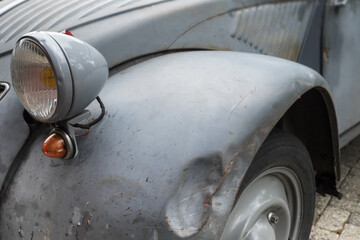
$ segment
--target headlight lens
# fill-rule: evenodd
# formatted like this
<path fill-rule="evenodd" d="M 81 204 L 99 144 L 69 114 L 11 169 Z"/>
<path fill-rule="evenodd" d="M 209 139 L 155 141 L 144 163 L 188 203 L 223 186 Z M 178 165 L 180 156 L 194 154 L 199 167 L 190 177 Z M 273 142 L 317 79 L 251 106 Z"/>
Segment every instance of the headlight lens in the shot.
<path fill-rule="evenodd" d="M 44 49 L 32 40 L 28 39 L 22 39 L 17 43 L 13 53 L 11 64 L 11 71 L 13 82 L 13 86 L 20 100 L 28 112 L 35 118 L 40 121 L 45 121 L 53 115 L 56 109 L 58 97 L 58 92 L 55 73 Z"/>

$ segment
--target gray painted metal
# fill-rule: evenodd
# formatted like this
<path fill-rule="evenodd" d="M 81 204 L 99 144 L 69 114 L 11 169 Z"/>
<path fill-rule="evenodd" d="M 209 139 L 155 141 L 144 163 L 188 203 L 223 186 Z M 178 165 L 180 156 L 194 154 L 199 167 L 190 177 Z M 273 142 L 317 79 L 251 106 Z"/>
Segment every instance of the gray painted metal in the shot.
<path fill-rule="evenodd" d="M 313 1 L 280 1 L 271 3 L 243 7 L 236 9 L 232 9 L 226 12 L 207 19 L 193 26 L 171 44 L 170 49 L 198 48 L 203 49 L 220 49 L 238 51 L 251 52 L 274 56 L 296 61 L 306 32 L 313 6 Z"/>
<path fill-rule="evenodd" d="M 79 158 L 69 160 L 49 159 L 41 153 L 41 146 L 48 133 L 42 126 L 32 133 L 32 140 L 21 159 L 22 163 L 10 185 L 1 207 L 0 228 L 4 239 L 10 239 L 19 231 L 24 238 L 62 238 L 66 236 L 70 239 L 111 239 L 115 237 L 123 239 L 179 239 L 167 227 L 180 230 L 189 235 L 201 231 L 190 239 L 217 239 L 231 210 L 239 184 L 253 157 L 270 131 L 290 106 L 305 92 L 315 87 L 329 91 L 327 84 L 321 76 L 307 67 L 282 59 L 252 54 L 225 52 L 190 52 L 170 54 L 148 60 L 111 76 L 100 95 L 107 108 L 107 116 L 92 131 L 89 136 L 78 138 Z M 93 114 L 99 108 L 89 107 Z"/>
<path fill-rule="evenodd" d="M 78 114 L 94 100 L 104 86 L 106 81 L 108 78 L 108 65 L 103 55 L 90 45 L 80 40 L 65 34 L 56 33 L 50 32 L 52 33 L 47 32 L 60 46 L 65 55 L 70 69 L 71 69 L 72 81 L 68 78 L 68 83 L 73 85 L 73 97 L 69 111 L 66 116 L 66 118 L 72 117 Z"/>
<path fill-rule="evenodd" d="M 14 8 L 27 1 L 28 0 L 15 0 L 10 3 L 7 3 L 3 4 L 3 5 L 2 7 L 0 2 L 0 16 L 4 14 Z"/>
<path fill-rule="evenodd" d="M 12 89 L 0 102 L 0 182 L 3 189 L 9 188 L 1 206 L 0 230 L 5 239 L 12 239 L 15 233 L 25 238 L 59 238 L 96 239 L 117 237 L 123 239 L 177 239 L 168 227 L 189 236 L 200 231 L 193 239 L 217 239 L 231 210 L 239 183 L 257 150 L 268 133 L 294 101 L 310 88 L 318 87 L 326 96 L 329 109 L 332 102 L 329 91 L 333 91 L 341 135 L 342 146 L 360 131 L 359 112 L 353 109 L 357 105 L 359 85 L 354 85 L 359 70 L 356 65 L 360 49 L 347 47 L 356 45 L 356 37 L 360 35 L 357 28 L 350 29 L 342 27 L 360 21 L 355 13 L 360 7 L 358 1 L 349 1 L 345 6 L 334 8 L 331 4 L 327 5 L 325 24 L 324 75 L 329 83 L 331 90 L 320 76 L 306 67 L 275 58 L 252 55 L 220 52 L 207 52 L 172 54 L 147 61 L 133 67 L 114 71 L 101 94 L 107 108 L 107 117 L 95 127 L 89 136 L 78 138 L 79 158 L 67 161 L 46 159 L 41 152 L 41 144 L 51 130 L 48 125 L 34 127 L 29 139 L 29 129 L 22 117 L 23 110 Z M 10 51 L 19 37 L 32 30 L 58 30 L 69 29 L 77 37 L 89 43 L 101 52 L 111 68 L 139 56 L 178 49 L 208 49 L 238 51 L 267 54 L 297 60 L 303 39 L 314 37 L 308 27 L 315 1 L 227 0 L 162 0 L 115 1 L 111 0 L 67 1 L 18 1 L 9 7 L 10 0 L 0 1 L 0 81 L 10 82 L 9 67 Z M 91 105 L 89 109 L 96 115 L 98 108 Z M 262 17 L 250 21 L 251 14 Z M 21 167 L 15 172 L 17 163 Z M 336 147 L 338 138 L 333 139 Z M 13 172 L 15 176 L 10 183 Z"/>
<path fill-rule="evenodd" d="M 360 15 L 356 13 L 360 10 L 360 1 L 353 0 L 348 2 L 345 6 L 338 8 L 331 6 L 327 8 L 324 35 L 325 38 L 323 56 L 323 75 L 328 82 L 333 93 L 334 100 L 338 118 L 339 131 L 340 137 L 340 145 L 343 146 L 360 133 L 359 125 L 360 115 L 360 110 L 358 107 L 360 87 L 360 83 L 359 79 L 360 73 L 360 69 L 358 64 L 360 61 L 360 51 L 359 44 L 360 28 L 356 26 L 360 25 Z"/>
<path fill-rule="evenodd" d="M 317 0 L 313 11 L 311 15 L 311 23 L 308 28 L 301 49 L 297 62 L 305 65 L 315 70 L 320 73 L 322 73 L 322 47 L 323 41 L 322 36 L 323 32 L 324 16 L 326 2 L 322 0 Z"/>
<path fill-rule="evenodd" d="M 338 7 L 342 7 L 346 5 L 348 1 L 349 0 L 332 0 L 330 1 L 331 5 L 331 6 Z"/>
<path fill-rule="evenodd" d="M 52 29 L 55 31 L 60 31 L 71 26 L 90 22 L 109 15 L 120 14 L 124 12 L 144 6 L 155 4 L 163 1 L 155 0 L 148 0 L 132 1 L 124 0 L 120 1 L 112 0 L 89 0 L 85 1 L 73 0 L 46 1 L 38 0 L 25 1 L 20 4 L 13 7 L 11 11 L 8 11 L 8 6 L 14 3 L 10 0 L 0 2 L 0 11 L 4 11 L 4 14 L 0 15 L 0 27 L 1 31 L 0 38 L 1 48 L 0 52 L 6 51 L 12 49 L 17 39 L 21 36 L 29 32 L 36 30 L 47 30 Z"/>
<path fill-rule="evenodd" d="M 9 171 L 10 167 L 13 163 L 16 156 L 24 144 L 30 132 L 28 126 L 25 122 L 22 117 L 23 111 L 23 107 L 19 101 L 12 87 L 10 87 L 9 91 L 5 97 L 0 101 L 0 170 L 0 183 L 2 187 L 5 179 Z M 1 57 L 0 66 L 0 82 L 6 82 L 11 85 L 10 66 L 10 56 Z"/>
<path fill-rule="evenodd" d="M 0 53 L 10 51 L 18 38 L 29 31 L 44 30 L 60 31 L 67 28 L 78 38 L 87 42 L 101 52 L 105 56 L 110 68 L 135 57 L 171 49 L 197 48 L 206 49 L 229 50 L 261 53 L 296 60 L 308 24 L 314 1 L 291 1 L 254 0 L 250 1 L 236 0 L 226 0 L 222 1 L 214 0 L 169 0 L 115 1 L 100 0 L 86 2 L 74 0 L 48 1 L 40 1 L 34 0 L 25 3 L 0 17 Z M 246 28 L 241 28 L 240 22 L 246 22 Z M 256 28 L 256 34 L 253 34 L 252 28 Z M 257 19 L 255 16 L 262 16 Z"/>

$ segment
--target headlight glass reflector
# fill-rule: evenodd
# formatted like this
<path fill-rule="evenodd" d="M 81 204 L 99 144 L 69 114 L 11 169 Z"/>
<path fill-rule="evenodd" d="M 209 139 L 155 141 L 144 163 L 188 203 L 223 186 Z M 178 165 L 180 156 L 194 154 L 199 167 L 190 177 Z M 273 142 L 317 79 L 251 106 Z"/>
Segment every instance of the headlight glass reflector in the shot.
<path fill-rule="evenodd" d="M 11 71 L 14 89 L 25 108 L 34 118 L 40 121 L 49 119 L 54 113 L 57 107 L 58 93 L 55 73 L 44 49 L 30 39 L 25 38 L 18 42 L 13 52 L 11 63 Z"/>

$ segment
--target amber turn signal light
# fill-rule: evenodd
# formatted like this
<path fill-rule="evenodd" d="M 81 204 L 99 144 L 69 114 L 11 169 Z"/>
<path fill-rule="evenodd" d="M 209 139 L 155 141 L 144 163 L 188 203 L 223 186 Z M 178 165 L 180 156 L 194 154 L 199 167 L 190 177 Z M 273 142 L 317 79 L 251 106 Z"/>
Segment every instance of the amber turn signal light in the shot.
<path fill-rule="evenodd" d="M 63 158 L 65 157 L 67 153 L 66 144 L 64 140 L 60 135 L 56 133 L 52 133 L 44 142 L 42 148 L 43 153 L 47 156 L 53 158 Z"/>

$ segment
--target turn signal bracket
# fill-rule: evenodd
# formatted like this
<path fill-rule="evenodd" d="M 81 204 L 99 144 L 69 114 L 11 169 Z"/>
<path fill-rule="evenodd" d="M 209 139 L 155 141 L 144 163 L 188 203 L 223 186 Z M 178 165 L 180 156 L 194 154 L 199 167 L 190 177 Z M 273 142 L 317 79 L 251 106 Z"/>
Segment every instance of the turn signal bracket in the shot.
<path fill-rule="evenodd" d="M 66 155 L 62 157 L 59 158 L 63 159 L 67 159 L 76 158 L 79 152 L 75 134 L 75 129 L 73 125 L 82 121 L 89 118 L 91 115 L 90 111 L 84 109 L 81 113 L 66 121 L 56 123 L 55 128 L 51 130 L 50 135 L 50 136 L 55 133 L 56 134 L 60 136 L 64 142 L 66 150 Z"/>

